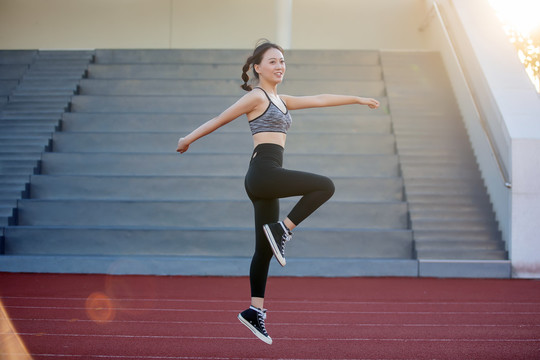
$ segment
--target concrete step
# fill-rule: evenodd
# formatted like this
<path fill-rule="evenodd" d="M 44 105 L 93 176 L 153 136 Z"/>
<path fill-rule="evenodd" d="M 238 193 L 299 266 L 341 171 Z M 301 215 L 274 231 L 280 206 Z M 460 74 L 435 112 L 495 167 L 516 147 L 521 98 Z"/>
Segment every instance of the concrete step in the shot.
<path fill-rule="evenodd" d="M 33 199 L 60 200 L 64 199 L 107 200 L 198 200 L 239 200 L 246 199 L 243 176 L 225 177 L 202 177 L 180 176 L 169 177 L 159 176 L 59 176 L 38 175 L 31 178 L 31 191 Z M 402 189 L 403 185 L 400 178 L 333 178 L 336 189 L 333 199 L 339 201 L 380 201 L 384 202 L 399 201 L 403 199 Z"/>
<path fill-rule="evenodd" d="M 27 156 L 26 154 L 0 154 L 0 169 L 11 166 L 22 166 L 20 167 L 34 166 L 40 158 L 40 154 L 31 154 Z M 7 175 L 9 173 L 2 173 Z"/>
<path fill-rule="evenodd" d="M 46 145 L 8 145 L 3 142 L 5 141 L 0 140 L 0 153 L 10 153 L 15 154 L 36 153 L 40 153 L 49 149 Z"/>
<path fill-rule="evenodd" d="M 17 96 L 21 98 L 28 97 L 47 99 L 53 99 L 54 96 L 59 99 L 63 99 L 67 102 L 71 101 L 71 97 L 74 95 L 75 91 L 71 90 L 53 89 L 43 88 L 25 89 L 21 89 L 17 88 L 17 89 L 13 91 L 10 98 L 14 96 Z"/>
<path fill-rule="evenodd" d="M 404 149 L 403 144 L 396 140 L 396 146 L 403 158 L 405 165 L 421 165 L 426 162 L 431 163 L 441 160 L 448 159 L 452 160 L 456 163 L 470 164 L 474 164 L 474 158 L 470 159 L 472 155 L 467 149 L 461 150 L 447 146 L 442 145 L 438 147 L 434 147 L 425 145 L 417 145 L 405 148 Z"/>
<path fill-rule="evenodd" d="M 481 260 L 477 259 L 469 260 L 441 259 L 443 260 L 431 259 L 418 259 L 418 272 L 420 277 L 453 278 L 511 278 L 512 268 L 510 260 Z"/>
<path fill-rule="evenodd" d="M 16 80 L 20 79 L 27 70 L 28 69 L 28 65 L 24 64 L 6 64 L 4 65 L 0 64 L 0 80 Z"/>
<path fill-rule="evenodd" d="M 402 163 L 404 167 L 425 166 L 429 167 L 433 166 L 442 165 L 452 165 L 464 167 L 472 167 L 476 168 L 477 166 L 474 158 L 464 157 L 463 158 L 463 154 L 455 153 L 449 153 L 445 151 L 439 152 L 430 152 L 429 154 L 419 155 L 414 155 L 402 154 L 400 150 L 400 158 Z"/>
<path fill-rule="evenodd" d="M 50 111 L 50 110 L 63 112 L 68 109 L 68 104 L 64 101 L 58 101 L 36 100 L 35 101 L 29 100 L 24 100 L 22 101 L 10 102 L 5 106 L 5 110 L 10 111 L 22 110 L 26 112 L 29 111 L 39 111 L 43 110 Z"/>
<path fill-rule="evenodd" d="M 428 151 L 428 150 L 449 149 L 454 149 L 458 150 L 464 146 L 469 148 L 470 145 L 467 139 L 462 139 L 453 141 L 446 136 L 442 135 L 438 136 L 428 135 L 425 140 L 417 137 L 411 137 L 407 138 L 399 137 L 399 147 L 404 149 L 404 150 L 421 149 Z"/>
<path fill-rule="evenodd" d="M 47 126 L 60 127 L 60 120 L 56 119 L 35 119 L 25 120 L 21 119 L 17 120 L 7 120 L 3 119 L 5 120 L 0 120 L 0 126 L 6 127 L 11 126 L 17 126 L 26 127 L 29 129 L 33 129 L 34 127 Z M 2 135 L 0 135 L 0 138 L 2 138 Z"/>
<path fill-rule="evenodd" d="M 56 121 L 60 121 L 61 117 L 62 117 L 63 113 L 57 112 L 56 111 L 51 113 L 47 112 L 36 112 L 32 111 L 28 112 L 17 111 L 13 112 L 14 111 L 8 112 L 2 111 L 0 114 L 0 121 Z"/>
<path fill-rule="evenodd" d="M 107 113 L 137 112 L 144 113 L 169 113 L 173 112 L 210 114 L 214 117 L 238 100 L 237 96 L 233 97 L 229 96 L 97 96 L 75 96 L 72 100 L 71 111 L 76 112 Z M 349 105 L 335 108 L 323 108 L 319 109 L 303 110 L 304 113 L 334 114 L 337 116 L 345 114 L 360 115 L 368 114 L 371 115 L 386 115 L 382 110 L 372 110 L 364 106 Z M 384 109 L 387 103 L 385 98 L 380 98 L 381 105 Z"/>
<path fill-rule="evenodd" d="M 4 134 L 32 134 L 36 132 L 39 133 L 48 133 L 53 134 L 57 129 L 57 125 L 52 124 L 50 125 L 39 125 L 29 124 L 5 125 L 0 122 L 0 131 Z"/>
<path fill-rule="evenodd" d="M 0 206 L 6 207 L 15 208 L 17 204 L 17 202 L 20 198 L 13 199 L 13 198 L 11 199 L 0 199 Z"/>
<path fill-rule="evenodd" d="M 54 60 L 58 59 L 62 61 L 71 60 L 84 60 L 88 62 L 93 60 L 95 54 L 95 50 L 64 50 L 66 51 L 58 50 L 40 50 L 39 55 L 41 60 Z"/>
<path fill-rule="evenodd" d="M 473 209 L 477 207 L 487 206 L 491 208 L 489 197 L 484 193 L 480 193 L 469 195 L 464 193 L 462 194 L 454 194 L 450 193 L 446 194 L 442 193 L 435 193 L 423 194 L 425 193 L 412 194 L 406 193 L 415 201 L 411 201 L 410 208 L 411 210 L 424 211 L 430 212 L 428 211 L 460 210 Z"/>
<path fill-rule="evenodd" d="M 464 249 L 458 248 L 459 249 L 452 248 L 454 249 L 421 250 L 417 251 L 417 259 L 424 259 L 447 260 L 506 260 L 508 255 L 507 255 L 506 251 L 500 250 L 489 250 L 481 249 L 477 250 L 465 248 Z"/>
<path fill-rule="evenodd" d="M 40 135 L 36 135 L 35 133 L 30 133 L 30 134 L 14 132 L 15 133 L 6 133 L 0 134 L 0 143 L 8 145 L 12 144 L 29 145 L 47 145 L 49 141 L 50 132 L 46 132 L 44 136 Z"/>
<path fill-rule="evenodd" d="M 424 165 L 418 164 L 420 165 L 410 165 L 402 167 L 403 176 L 408 179 L 408 178 L 449 179 L 477 179 L 478 175 L 478 169 L 470 166 L 466 167 L 459 166 L 458 164 L 450 165 L 446 164 L 442 164 L 435 166 Z"/>
<path fill-rule="evenodd" d="M 409 210 L 412 221 L 419 220 L 432 220 L 436 219 L 443 220 L 452 220 L 461 221 L 465 220 L 470 221 L 481 221 L 489 219 L 490 221 L 494 221 L 491 214 L 477 207 L 467 206 L 449 206 L 441 205 L 441 208 L 435 210 L 428 207 L 419 209 L 420 208 L 410 208 Z"/>
<path fill-rule="evenodd" d="M 5 106 L 0 115 L 0 119 L 60 119 L 65 111 L 63 108 L 59 109 L 58 108 L 46 109 L 9 109 Z"/>
<path fill-rule="evenodd" d="M 457 219 L 415 219 L 414 222 L 415 231 L 418 230 L 435 230 L 439 231 L 460 230 L 470 231 L 479 230 L 479 231 L 486 230 L 486 231 L 497 225 L 493 220 L 489 221 L 485 221 L 472 219 L 471 220 Z"/>
<path fill-rule="evenodd" d="M 22 83 L 18 86 L 17 91 L 26 91 L 49 90 L 58 90 L 69 91 L 73 92 L 77 90 L 77 84 L 72 81 L 68 80 L 60 79 L 57 77 L 53 77 L 49 79 L 31 80 L 27 79 Z"/>
<path fill-rule="evenodd" d="M 489 205 L 489 199 L 486 194 L 482 194 L 480 193 L 473 196 L 458 196 L 451 194 L 439 194 L 435 193 L 429 194 L 411 194 L 407 193 L 407 197 L 410 203 L 410 209 L 430 209 L 433 211 L 449 208 L 473 208 Z"/>
<path fill-rule="evenodd" d="M 40 56 L 39 60 L 30 66 L 30 70 L 35 72 L 40 71 L 51 71 L 53 70 L 58 71 L 61 73 L 70 73 L 75 71 L 86 70 L 88 63 L 89 59 L 47 59 Z"/>
<path fill-rule="evenodd" d="M 175 176 L 179 175 L 200 176 L 243 176 L 246 172 L 249 164 L 250 154 L 246 154 L 241 156 L 233 154 L 176 154 L 173 149 L 171 153 L 157 154 L 134 153 L 130 154 L 114 153 L 44 153 L 42 159 L 42 174 L 54 175 L 148 175 Z M 399 177 L 399 172 L 397 156 L 393 155 L 320 155 L 316 157 L 304 155 L 287 154 L 284 165 L 288 168 L 322 174 L 327 174 L 332 177 L 342 177 L 359 175 L 374 177 Z"/>
<path fill-rule="evenodd" d="M 115 226 L 188 227 L 205 229 L 220 228 L 233 228 L 245 226 L 246 222 L 250 223 L 253 216 L 252 204 L 248 200 L 240 201 L 128 201 L 112 200 L 108 201 L 68 200 L 22 200 L 18 205 L 19 225 L 28 226 L 92 226 L 100 227 Z M 330 201 L 302 223 L 303 228 L 324 229 L 332 228 L 343 229 L 407 229 L 407 208 L 404 202 L 348 202 Z M 281 200 L 282 213 L 285 217 L 295 204 L 292 200 Z"/>
<path fill-rule="evenodd" d="M 467 230 L 463 229 L 453 230 L 419 230 L 421 229 L 415 231 L 415 241 L 419 243 L 433 241 L 433 242 L 440 241 L 457 241 L 464 240 L 462 241 L 481 242 L 489 241 L 498 242 L 500 241 L 500 233 L 484 229 L 480 230 Z"/>
<path fill-rule="evenodd" d="M 19 191 L 25 191 L 27 188 L 27 183 L 23 181 L 13 182 L 7 182 L 0 179 L 0 189 L 2 189 L 2 191 L 10 191 L 14 190 Z M 0 199 L 2 198 L 1 196 Z"/>
<path fill-rule="evenodd" d="M 0 271 L 15 272 L 68 273 L 128 274 L 161 275 L 206 276 L 217 274 L 221 276 L 247 276 L 247 270 L 251 261 L 251 257 L 238 257 L 234 258 L 186 256 L 97 256 L 13 255 L 0 256 Z M 309 276 L 324 277 L 357 276 L 418 276 L 418 261 L 408 259 L 378 259 L 322 258 L 295 258 L 287 257 L 287 265 L 285 269 L 276 264 L 270 266 L 269 276 Z M 493 276 L 493 265 L 488 270 L 472 272 L 467 266 L 468 274 L 481 274 Z M 498 271 L 497 276 L 509 278 L 509 272 Z M 433 267 L 426 263 L 424 267 L 427 274 Z M 509 267 L 508 261 L 505 268 Z"/>
<path fill-rule="evenodd" d="M 0 217 L 4 217 L 5 218 L 9 217 L 13 215 L 13 209 L 9 207 L 4 206 L 0 206 Z M 19 193 L 19 197 L 20 199 L 20 195 Z"/>
<path fill-rule="evenodd" d="M 9 96 L 12 92 L 17 86 L 18 84 L 18 80 L 0 80 L 0 95 L 5 97 Z"/>
<path fill-rule="evenodd" d="M 244 50 L 205 50 L 207 49 L 171 50 L 167 49 L 133 50 L 103 49 L 105 50 L 96 50 L 96 56 L 95 63 L 102 64 L 143 64 L 147 63 L 160 64 L 165 64 L 169 63 L 178 64 L 235 64 L 241 67 L 247 58 L 252 54 L 252 50 L 248 49 Z M 312 64 L 323 65 L 376 65 L 380 63 L 379 51 L 349 50 L 336 50 L 328 51 L 306 50 L 290 50 L 285 52 L 285 56 L 287 64 L 291 64 L 308 65 Z"/>
<path fill-rule="evenodd" d="M 30 176 L 24 176 L 8 175 L 0 174 L 0 184 L 16 184 L 29 182 L 30 178 Z"/>
<path fill-rule="evenodd" d="M 0 189 L 0 199 L 20 199 L 24 197 L 27 197 L 27 195 L 24 190 L 25 189 L 16 189 L 11 187 L 1 186 Z M 13 208 L 9 207 L 0 206 L 0 216 L 11 216 L 12 214 Z"/>
<path fill-rule="evenodd" d="M 203 230 L 176 228 L 143 228 L 135 229 L 125 228 L 105 229 L 81 227 L 31 227 L 20 226 L 6 228 L 6 255 L 24 254 L 29 255 L 112 255 L 179 256 L 233 258 L 244 257 L 251 257 L 254 240 L 254 231 L 250 228 Z M 295 232 L 293 240 L 287 244 L 287 258 L 339 258 L 358 259 L 377 258 L 400 259 L 410 259 L 412 238 L 409 230 L 389 230 L 383 231 L 361 230 L 339 231 L 317 231 L 304 229 Z M 328 243 L 333 245 L 334 251 L 328 252 Z M 217 246 L 217 244 L 227 242 L 227 247 Z"/>
<path fill-rule="evenodd" d="M 5 175 L 3 174 L 16 175 L 28 175 L 37 173 L 39 171 L 38 164 L 22 164 L 15 162 L 7 163 L 3 161 L 0 161 L 0 174 Z"/>
<path fill-rule="evenodd" d="M 401 135 L 409 137 L 413 137 L 416 135 L 437 134 L 450 133 L 456 135 L 465 135 L 466 131 L 463 126 L 462 120 L 461 119 L 449 114 L 445 114 L 437 117 L 432 116 L 428 116 L 424 118 L 420 117 L 416 117 L 413 119 L 405 121 L 403 120 L 399 121 L 395 120 L 395 131 Z"/>
<path fill-rule="evenodd" d="M 241 64 L 162 64 L 137 64 L 91 64 L 88 69 L 88 79 L 152 79 L 185 80 L 194 79 L 201 80 L 205 79 L 218 80 L 234 80 L 238 82 L 240 78 L 238 75 Z M 302 80 L 313 80 L 314 76 L 319 80 L 334 80 L 375 81 L 382 81 L 382 73 L 380 65 L 332 65 L 304 64 L 303 66 L 287 69 L 287 79 Z"/>
<path fill-rule="evenodd" d="M 71 74 L 60 73 L 56 72 L 29 72 L 23 77 L 23 81 L 46 81 L 52 79 L 61 78 L 62 81 L 66 81 L 75 82 L 79 81 L 84 75 L 84 72 L 74 72 Z"/>
<path fill-rule="evenodd" d="M 0 50 L 0 65 L 13 64 L 28 64 L 32 63 L 37 55 L 37 50 Z"/>
<path fill-rule="evenodd" d="M 482 250 L 504 250 L 504 243 L 500 241 L 477 241 L 454 239 L 456 240 L 434 241 L 415 241 L 415 247 L 417 251 L 431 250 L 446 249 L 455 249 L 459 248 L 461 249 Z"/>
<path fill-rule="evenodd" d="M 105 80 L 83 79 L 80 83 L 80 95 L 95 95 L 102 96 L 106 95 L 123 96 L 129 95 L 140 96 L 144 95 L 155 96 L 180 96 L 215 95 L 228 96 L 235 94 L 239 97 L 246 93 L 240 88 L 241 80 L 200 80 L 136 79 L 109 79 Z M 281 92 L 287 94 L 302 94 L 306 95 L 324 93 L 367 94 L 372 97 L 384 97 L 384 83 L 380 81 L 324 80 L 325 81 L 303 80 L 290 79 L 279 88 Z"/>
<path fill-rule="evenodd" d="M 477 195 L 482 192 L 486 191 L 484 183 L 479 179 L 473 180 L 451 179 L 408 179 L 407 186 L 407 192 L 410 194 L 442 194 L 446 195 L 450 194 L 457 195 Z"/>
<path fill-rule="evenodd" d="M 41 152 L 33 152 L 35 153 L 29 152 L 24 153 L 18 152 L 3 152 L 1 153 L 0 154 L 0 161 L 9 161 L 20 162 L 22 163 L 26 161 L 36 161 L 41 159 Z"/>
<path fill-rule="evenodd" d="M 3 126 L 24 125 L 27 126 L 36 126 L 51 125 L 58 126 L 61 122 L 57 119 L 47 119 L 46 118 L 42 119 L 0 119 L 0 125 Z"/>
<path fill-rule="evenodd" d="M 47 141 L 51 138 L 52 134 L 49 130 L 45 132 L 41 131 L 15 132 L 16 131 L 4 134 L 0 134 L 0 141 L 15 139 L 36 139 L 36 141 L 40 141 L 46 139 Z"/>
<path fill-rule="evenodd" d="M 44 92 L 41 94 L 32 93 L 30 94 L 27 93 L 22 95 L 17 92 L 9 97 L 10 104 L 11 103 L 49 103 L 58 105 L 63 106 L 71 100 L 71 95 L 53 95 L 48 92 Z"/>
<path fill-rule="evenodd" d="M 85 76 L 85 67 L 75 68 L 70 69 L 60 66 L 57 68 L 44 68 L 38 69 L 33 66 L 24 74 L 22 78 L 23 82 L 27 80 L 30 81 L 34 81 L 41 80 L 46 81 L 50 80 L 65 81 L 76 81 L 80 79 Z"/>
<path fill-rule="evenodd" d="M 97 132 L 101 131 L 116 132 L 178 132 L 178 138 L 182 132 L 189 132 L 212 117 L 207 114 L 151 114 L 129 113 L 107 114 L 77 113 L 71 112 L 63 114 L 62 123 L 62 129 L 67 132 Z M 290 134 L 297 132 L 349 133 L 358 133 L 362 134 L 371 133 L 391 133 L 391 120 L 389 116 L 373 115 L 360 116 L 356 115 L 341 116 L 337 117 L 326 115 L 309 115 L 300 111 L 294 113 L 293 124 Z M 248 127 L 247 119 L 242 117 L 219 129 L 218 132 L 241 131 L 247 131 Z"/>
<path fill-rule="evenodd" d="M 178 133 L 76 133 L 63 132 L 54 134 L 53 138 L 54 150 L 58 152 L 126 152 L 165 153 L 175 149 L 179 137 Z M 395 154 L 394 135 L 386 134 L 318 134 L 291 132 L 288 137 L 287 152 L 299 154 L 312 154 L 316 153 L 331 154 Z M 253 141 L 246 130 L 238 133 L 217 133 L 203 138 L 192 145 L 191 151 L 199 153 L 210 153 L 219 152 L 228 153 L 249 154 L 253 148 Z"/>

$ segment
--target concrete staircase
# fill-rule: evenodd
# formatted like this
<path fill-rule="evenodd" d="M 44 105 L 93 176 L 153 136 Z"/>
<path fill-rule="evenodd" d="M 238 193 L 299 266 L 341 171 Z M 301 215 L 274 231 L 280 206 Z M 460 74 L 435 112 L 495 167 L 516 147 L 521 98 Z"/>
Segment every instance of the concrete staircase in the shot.
<path fill-rule="evenodd" d="M 415 241 L 415 255 L 419 262 L 419 272 L 420 276 L 493 277 L 509 277 L 511 271 L 507 253 L 485 188 L 448 78 L 438 53 L 387 53 L 382 56 L 385 79 L 405 188 L 405 195 L 408 203 L 412 228 Z"/>
<path fill-rule="evenodd" d="M 0 51 L 0 228 L 17 223 L 15 208 L 19 199 L 28 197 L 30 175 L 39 173 L 42 152 L 50 150 L 52 135 L 58 129 L 62 115 L 69 108 L 69 103 L 77 88 L 78 83 L 92 58 L 92 52 L 81 52 L 33 51 Z"/>
<path fill-rule="evenodd" d="M 95 57 L 61 121 L 62 130 L 53 134 L 53 151 L 42 153 L 40 173 L 31 177 L 30 198 L 19 201 L 17 225 L 5 228 L 5 255 L 0 258 L 0 270 L 15 271 L 212 275 L 247 275 L 253 248 L 252 208 L 243 188 L 243 178 L 249 161 L 252 145 L 246 118 L 241 118 L 192 145 L 188 154 L 175 154 L 176 139 L 231 105 L 242 93 L 237 76 L 248 51 L 234 50 L 99 50 Z M 423 230 L 420 225 L 429 207 L 421 206 L 426 198 L 451 197 L 439 192 L 441 184 L 453 182 L 453 177 L 444 175 L 429 183 L 433 176 L 408 176 L 425 161 L 413 152 L 406 154 L 407 123 L 401 119 L 417 117 L 408 107 L 398 107 L 402 81 L 396 74 L 398 61 L 374 51 L 289 51 L 287 55 L 288 73 L 281 92 L 295 95 L 325 92 L 359 94 L 379 98 L 384 106 L 378 111 L 356 106 L 293 112 L 293 128 L 289 135 L 285 159 L 285 167 L 326 174 L 336 181 L 336 193 L 333 199 L 302 224 L 287 250 L 287 267 L 283 269 L 273 263 L 270 274 L 300 276 L 419 276 L 419 261 L 445 259 L 439 247 L 427 249 L 431 244 L 450 246 L 451 267 L 434 265 L 443 277 L 456 267 L 463 268 L 455 249 L 468 240 L 454 241 L 444 238 L 434 223 Z M 482 276 L 508 277 L 500 272 L 486 271 L 485 255 L 489 253 L 491 267 L 508 269 L 505 251 L 482 250 L 472 260 Z M 459 206 L 452 213 L 430 208 L 450 224 L 462 218 Z M 495 236 L 485 241 L 501 246 L 495 222 L 481 221 Z M 432 66 L 441 66 L 431 55 L 415 54 Z M 286 214 L 296 199 L 283 199 L 282 212 Z M 494 219 L 488 206 L 477 209 L 489 219 Z M 468 167 L 473 160 L 471 153 L 464 153 Z M 416 198 L 412 194 L 428 190 L 432 192 Z M 456 115 L 457 109 L 452 99 L 448 104 Z M 429 132 L 420 142 L 432 142 Z M 480 186 L 474 190 L 482 192 L 485 200 L 485 190 Z M 449 121 L 460 123 L 459 115 Z M 444 229 L 451 239 L 456 234 Z M 413 231 L 420 236 L 413 242 Z M 460 181 L 469 184 L 469 176 Z M 473 184 L 482 184 L 477 177 Z"/>

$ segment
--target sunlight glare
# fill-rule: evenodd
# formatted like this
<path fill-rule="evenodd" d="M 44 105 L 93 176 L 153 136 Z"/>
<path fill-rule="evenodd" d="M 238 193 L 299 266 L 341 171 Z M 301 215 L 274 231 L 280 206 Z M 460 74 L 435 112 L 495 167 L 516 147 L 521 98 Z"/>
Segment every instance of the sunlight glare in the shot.
<path fill-rule="evenodd" d="M 525 35 L 530 35 L 532 31 L 540 25 L 540 0 L 489 0 L 490 4 L 495 10 L 503 23 L 512 25 L 516 30 Z"/>
<path fill-rule="evenodd" d="M 516 48 L 519 59 L 523 64 L 527 73 L 537 92 L 540 92 L 540 0 L 489 0 L 489 2 L 494 9 L 502 23 L 503 27 L 511 42 Z"/>

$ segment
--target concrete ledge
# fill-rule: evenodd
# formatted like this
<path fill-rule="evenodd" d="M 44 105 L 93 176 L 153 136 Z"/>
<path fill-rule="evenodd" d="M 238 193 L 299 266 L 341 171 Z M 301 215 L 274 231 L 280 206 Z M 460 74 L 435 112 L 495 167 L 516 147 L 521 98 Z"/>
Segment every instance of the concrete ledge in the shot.
<path fill-rule="evenodd" d="M 507 260 L 426 260 L 419 260 L 419 277 L 426 277 L 451 278 L 511 278 L 511 262 Z"/>
<path fill-rule="evenodd" d="M 157 275 L 213 276 L 248 276 L 251 257 L 183 257 L 161 256 L 131 256 L 127 257 L 101 256 L 86 257 L 82 256 L 11 256 L 5 255 L 0 257 L 0 272 L 55 273 L 83 273 Z M 274 260 L 271 264 L 270 276 L 305 276 L 328 277 L 379 276 L 417 276 L 417 262 L 413 260 L 394 260 L 378 259 L 374 260 L 354 259 L 324 259 L 320 258 L 300 259 L 290 258 L 286 267 L 282 268 Z"/>
<path fill-rule="evenodd" d="M 390 259 L 356 259 L 334 258 L 287 258 L 287 265 L 282 268 L 276 263 L 272 263 L 270 270 L 270 275 L 275 276 L 304 276 L 327 277 L 380 277 L 389 276 L 418 277 L 418 265 L 416 260 Z"/>

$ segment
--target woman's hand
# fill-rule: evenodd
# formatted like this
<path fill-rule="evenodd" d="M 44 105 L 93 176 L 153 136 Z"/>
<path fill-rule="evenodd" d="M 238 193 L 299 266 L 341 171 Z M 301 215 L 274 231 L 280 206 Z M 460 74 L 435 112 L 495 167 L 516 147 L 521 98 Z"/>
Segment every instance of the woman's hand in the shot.
<path fill-rule="evenodd" d="M 360 98 L 360 104 L 362 105 L 366 105 L 370 108 L 373 109 L 377 109 L 380 105 L 379 101 L 375 100 L 377 99 L 369 98 Z"/>
<path fill-rule="evenodd" d="M 191 145 L 184 139 L 186 138 L 180 138 L 178 141 L 177 152 L 181 153 L 181 154 L 185 152 L 189 149 L 189 145 Z"/>

